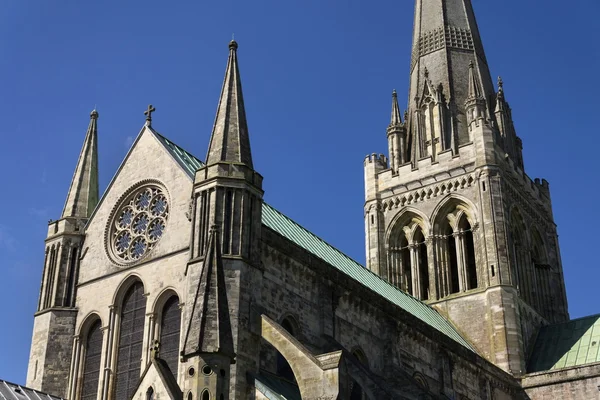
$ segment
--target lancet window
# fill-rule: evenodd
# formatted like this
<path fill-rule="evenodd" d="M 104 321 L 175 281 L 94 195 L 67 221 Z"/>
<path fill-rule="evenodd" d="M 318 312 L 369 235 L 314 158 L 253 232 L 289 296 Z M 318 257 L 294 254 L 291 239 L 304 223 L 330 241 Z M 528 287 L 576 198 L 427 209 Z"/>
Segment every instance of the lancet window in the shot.
<path fill-rule="evenodd" d="M 351 389 L 350 400 L 366 400 L 367 398 L 364 392 L 362 387 L 355 381 L 351 381 Z M 352 353 L 357 360 L 359 362 L 368 369 L 368 361 L 363 351 L 359 349 L 355 349 Z"/>
<path fill-rule="evenodd" d="M 93 400 L 97 398 L 99 380 L 100 376 L 102 347 L 103 337 L 101 327 L 101 323 L 100 319 L 96 319 L 91 325 L 87 333 L 84 350 L 84 356 L 81 389 L 81 400 Z"/>
<path fill-rule="evenodd" d="M 422 300 L 428 300 L 430 297 L 430 288 L 429 259 L 423 220 L 419 217 L 411 213 L 406 215 L 399 220 L 392 231 L 390 239 L 390 248 L 388 268 L 388 279 L 391 283 L 412 295 Z"/>
<path fill-rule="evenodd" d="M 552 311 L 551 303 L 553 294 L 551 290 L 552 269 L 548 261 L 546 250 L 543 240 L 537 229 L 533 228 L 531 231 L 531 261 L 533 265 L 533 271 L 536 278 L 537 309 L 543 316 Z"/>
<path fill-rule="evenodd" d="M 131 286 L 127 291 L 125 295 L 121 306 L 119 336 L 118 341 L 118 350 L 116 367 L 115 400 L 127 400 L 131 398 L 138 382 L 140 377 L 144 327 L 144 323 L 146 308 L 146 298 L 144 295 L 144 288 L 142 283 L 138 281 Z"/>
<path fill-rule="evenodd" d="M 165 302 L 160 315 L 160 356 L 167 364 L 172 373 L 176 376 L 177 375 L 180 340 L 181 312 L 179 305 L 179 299 L 177 295 L 173 295 Z"/>
<path fill-rule="evenodd" d="M 455 207 L 445 207 L 439 214 L 434 237 L 434 251 L 437 260 L 436 268 L 440 290 L 439 296 L 444 297 L 452 294 L 475 289 L 479 286 L 476 258 L 474 230 L 467 206 L 461 203 L 452 205 Z"/>
<path fill-rule="evenodd" d="M 514 209 L 511 214 L 511 244 L 513 261 L 513 275 L 520 297 L 531 306 L 535 307 L 534 303 L 535 299 L 533 291 L 534 287 L 534 280 L 531 255 L 529 246 L 528 233 L 523 219 L 518 210 Z"/>

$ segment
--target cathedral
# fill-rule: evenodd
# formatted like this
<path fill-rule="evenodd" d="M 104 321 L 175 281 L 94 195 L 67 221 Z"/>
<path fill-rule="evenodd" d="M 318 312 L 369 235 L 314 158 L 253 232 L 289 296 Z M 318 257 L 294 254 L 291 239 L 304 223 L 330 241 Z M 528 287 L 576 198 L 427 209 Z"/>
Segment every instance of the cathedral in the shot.
<path fill-rule="evenodd" d="M 206 156 L 198 159 L 152 127 L 153 106 L 147 107 L 145 123 L 102 196 L 98 182 L 98 111 L 93 111 L 60 219 L 49 222 L 38 307 L 35 315 L 26 387 L 0 382 L 2 399 L 137 400 L 173 399 L 186 400 L 265 399 L 275 400 L 494 399 L 600 399 L 600 315 L 570 320 L 549 182 L 526 175 L 522 139 L 517 133 L 502 81 L 491 77 L 471 0 L 416 0 L 407 110 L 402 113 L 396 91 L 391 95 L 391 118 L 387 126 L 388 154 L 371 154 L 364 159 L 366 267 L 359 264 L 263 201 L 262 174 L 254 169 L 238 62 L 238 43 L 230 41 L 225 76 Z"/>

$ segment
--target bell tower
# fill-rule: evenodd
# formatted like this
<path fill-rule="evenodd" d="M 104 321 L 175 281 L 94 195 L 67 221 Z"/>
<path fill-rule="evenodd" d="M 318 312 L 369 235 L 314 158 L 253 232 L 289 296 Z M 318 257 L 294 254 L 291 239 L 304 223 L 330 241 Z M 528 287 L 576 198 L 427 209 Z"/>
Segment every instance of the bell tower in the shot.
<path fill-rule="evenodd" d="M 496 365 L 517 376 L 524 372 L 530 344 L 539 326 L 568 319 L 564 281 L 548 181 L 528 178 L 524 170 L 521 139 L 517 136 L 510 107 L 506 101 L 503 81 L 494 87 L 470 0 L 416 0 L 409 96 L 405 117 L 402 121 L 396 93 L 392 94 L 392 118 L 387 130 L 389 156 L 368 156 L 365 160 L 365 220 L 367 267 L 396 286 L 431 305 L 455 324 L 480 353 Z"/>
<path fill-rule="evenodd" d="M 34 327 L 27 379 L 27 386 L 42 391 L 66 397 L 66 384 L 68 379 L 77 310 L 75 308 L 75 298 L 79 267 L 79 261 L 85 236 L 84 229 L 88 219 L 98 203 L 99 195 L 98 176 L 97 124 L 98 112 L 93 110 L 90 116 L 90 122 L 69 190 L 63 211 L 60 219 L 49 222 L 47 237 L 45 243 L 45 258 L 38 307 L 34 320 Z"/>

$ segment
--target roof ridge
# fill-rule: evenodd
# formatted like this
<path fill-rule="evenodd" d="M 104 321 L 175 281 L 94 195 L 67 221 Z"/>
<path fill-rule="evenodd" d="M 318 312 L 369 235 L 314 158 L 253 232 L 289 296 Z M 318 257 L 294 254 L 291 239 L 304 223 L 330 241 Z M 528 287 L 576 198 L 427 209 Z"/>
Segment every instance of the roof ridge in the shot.
<path fill-rule="evenodd" d="M 396 289 L 401 291 L 401 290 L 367 268 L 362 264 L 346 254 L 344 252 L 320 237 L 310 230 L 275 208 L 269 204 L 265 202 L 265 206 L 266 205 L 286 219 L 300 228 L 305 231 L 312 236 L 339 253 L 350 261 L 354 263 L 359 266 L 379 280 L 388 285 Z M 402 291 L 405 294 L 436 312 L 438 312 L 434 308 L 410 294 L 406 292 Z"/>
<path fill-rule="evenodd" d="M 551 324 L 547 325 L 541 328 L 544 329 L 549 327 L 553 327 L 562 325 L 582 320 L 587 319 L 596 318 L 600 318 L 600 313 L 596 314 L 594 314 L 577 318 Z"/>

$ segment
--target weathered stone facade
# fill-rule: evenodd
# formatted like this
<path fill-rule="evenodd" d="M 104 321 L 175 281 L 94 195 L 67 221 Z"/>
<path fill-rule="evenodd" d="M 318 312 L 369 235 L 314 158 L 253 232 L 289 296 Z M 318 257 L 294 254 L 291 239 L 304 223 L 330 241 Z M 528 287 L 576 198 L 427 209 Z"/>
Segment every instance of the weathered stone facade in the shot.
<path fill-rule="evenodd" d="M 150 106 L 147 121 L 102 198 L 98 199 L 96 136 L 98 113 L 94 110 L 61 220 L 50 222 L 38 313 L 35 318 L 27 382 L 28 386 L 70 399 L 125 400 L 129 398 L 216 399 L 272 399 L 284 393 L 287 399 L 491 399 L 598 398 L 598 364 L 528 374 L 528 361 L 541 327 L 568 320 L 566 295 L 548 182 L 530 179 L 524 172 L 521 140 L 516 134 L 501 82 L 495 91 L 469 0 L 417 0 L 409 108 L 403 119 L 395 91 L 392 100 L 392 118 L 387 130 L 389 156 L 371 154 L 364 161 L 367 270 L 263 202 L 262 176 L 254 170 L 237 57 L 237 42 L 230 42 L 228 65 L 205 165 L 153 129 Z"/>

